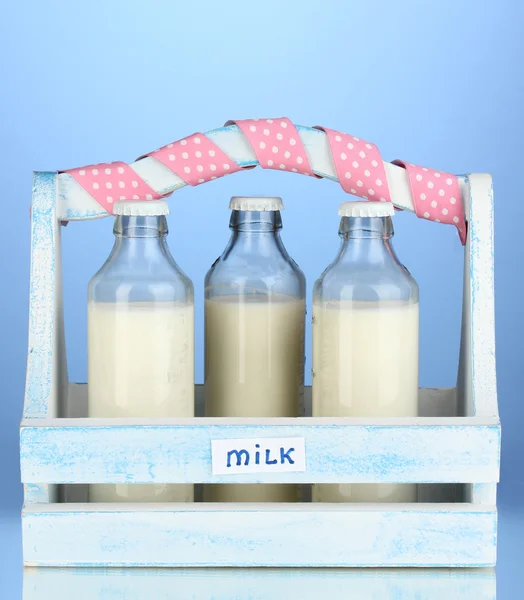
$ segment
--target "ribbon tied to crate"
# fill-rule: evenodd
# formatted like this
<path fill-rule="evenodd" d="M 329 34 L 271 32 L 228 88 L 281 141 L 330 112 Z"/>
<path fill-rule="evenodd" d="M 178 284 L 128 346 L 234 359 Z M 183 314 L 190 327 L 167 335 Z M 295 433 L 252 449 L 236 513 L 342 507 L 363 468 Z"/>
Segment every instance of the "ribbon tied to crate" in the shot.
<path fill-rule="evenodd" d="M 376 145 L 354 136 L 323 127 L 317 126 L 327 137 L 335 172 L 342 188 L 346 193 L 371 201 L 392 202 L 384 161 Z M 295 173 L 320 178 L 312 169 L 306 148 L 297 129 L 289 119 L 283 117 L 270 119 L 229 120 L 226 125 L 236 125 L 245 137 L 262 168 Z M 395 159 L 394 163 L 406 170 L 415 211 L 418 217 L 440 223 L 451 224 L 457 228 L 462 245 L 466 240 L 466 225 L 458 178 L 452 174 Z M 153 157 L 178 176 L 187 185 L 196 186 L 247 168 L 239 165 L 204 133 L 196 133 L 140 157 Z M 155 190 L 126 163 L 114 162 L 94 165 L 62 171 L 70 174 L 83 189 L 111 214 L 114 202 L 121 200 L 154 200 L 163 196 Z"/>

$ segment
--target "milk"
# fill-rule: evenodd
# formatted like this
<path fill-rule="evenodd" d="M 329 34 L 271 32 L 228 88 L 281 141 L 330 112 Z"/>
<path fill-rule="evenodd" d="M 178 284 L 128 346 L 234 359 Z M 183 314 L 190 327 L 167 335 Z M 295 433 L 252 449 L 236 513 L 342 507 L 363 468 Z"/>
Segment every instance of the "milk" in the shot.
<path fill-rule="evenodd" d="M 291 417 L 298 416 L 302 403 L 303 390 L 305 301 L 287 296 L 273 294 L 269 303 L 266 296 L 247 295 L 243 296 L 225 295 L 205 300 L 205 394 L 206 416 L 255 417 Z M 297 500 L 297 487 L 292 485 L 227 484 L 205 487 L 204 498 L 209 501 L 240 502 L 244 501 L 263 502 L 288 502 Z"/>
<path fill-rule="evenodd" d="M 130 417 L 194 417 L 194 313 L 192 305 L 171 302 L 151 303 L 116 303 L 90 302 L 88 308 L 88 349 L 89 417 L 125 418 Z M 90 485 L 90 501 L 96 502 L 135 501 L 148 502 L 185 502 L 193 500 L 193 486 L 185 484 L 175 485 L 156 484 L 136 485 Z"/>
<path fill-rule="evenodd" d="M 405 302 L 359 303 L 348 301 L 332 301 L 325 303 L 313 302 L 313 416 L 373 417 L 414 416 L 418 415 L 418 332 L 419 316 L 418 303 Z M 345 484 L 341 485 L 313 485 L 313 497 L 314 501 L 337 502 L 349 501 L 358 502 L 407 502 L 416 501 L 416 485 L 386 484 Z"/>
<path fill-rule="evenodd" d="M 298 486 L 287 484 L 216 484 L 204 486 L 204 502 L 296 502 L 299 500 L 298 495 Z"/>

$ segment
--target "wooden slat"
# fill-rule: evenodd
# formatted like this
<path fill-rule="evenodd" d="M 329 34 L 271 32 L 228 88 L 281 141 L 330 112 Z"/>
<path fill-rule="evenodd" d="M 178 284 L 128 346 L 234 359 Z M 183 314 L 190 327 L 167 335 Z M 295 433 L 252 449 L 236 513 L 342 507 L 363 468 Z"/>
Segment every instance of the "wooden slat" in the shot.
<path fill-rule="evenodd" d="M 431 418 L 401 419 L 333 419 L 311 418 L 283 419 L 202 419 L 142 420 L 78 419 L 24 420 L 21 431 L 21 470 L 23 483 L 172 483 L 267 482 L 340 483 L 345 482 L 486 483 L 499 481 L 500 428 L 489 419 Z M 305 473 L 244 473 L 213 476 L 211 469 L 211 439 L 275 438 L 305 438 L 307 468 Z"/>
<path fill-rule="evenodd" d="M 458 380 L 458 391 L 459 405 L 462 414 L 470 415 L 498 417 L 496 382 L 495 347 L 494 278 L 494 211 L 492 181 L 491 176 L 486 174 L 470 174 L 468 178 L 469 197 L 465 196 L 465 209 L 468 216 L 468 238 L 465 251 L 461 345 Z"/>
<path fill-rule="evenodd" d="M 146 600 L 219 600 L 238 598 L 245 600 L 278 599 L 282 598 L 306 600 L 346 600 L 350 599 L 367 600 L 375 599 L 384 600 L 496 600 L 496 577 L 493 569 L 251 569 L 127 569 L 123 568 L 101 569 L 25 568 L 23 578 L 24 600 L 69 600 L 79 596 L 91 600 Z"/>
<path fill-rule="evenodd" d="M 34 178 L 31 211 L 31 260 L 29 314 L 29 334 L 24 411 L 24 417 L 31 418 L 56 417 L 59 413 L 59 399 L 62 387 L 67 379 L 62 351 L 64 349 L 62 316 L 60 224 L 56 215 L 56 185 L 57 175 L 53 173 L 35 173 Z"/>
<path fill-rule="evenodd" d="M 496 515 L 494 507 L 459 504 L 436 505 L 409 505 L 265 504 L 162 504 L 150 505 L 124 504 L 88 505 L 37 505 L 23 512 L 24 561 L 27 566 L 241 566 L 250 567 L 275 566 L 382 566 L 386 567 L 433 566 L 493 566 L 495 562 L 496 532 Z"/>
<path fill-rule="evenodd" d="M 492 178 L 486 174 L 472 174 L 468 176 L 470 187 L 470 198 L 469 237 L 471 241 L 470 269 L 471 301 L 471 346 L 472 390 L 475 416 L 498 416 L 495 355 L 494 269 L 494 212 Z"/>

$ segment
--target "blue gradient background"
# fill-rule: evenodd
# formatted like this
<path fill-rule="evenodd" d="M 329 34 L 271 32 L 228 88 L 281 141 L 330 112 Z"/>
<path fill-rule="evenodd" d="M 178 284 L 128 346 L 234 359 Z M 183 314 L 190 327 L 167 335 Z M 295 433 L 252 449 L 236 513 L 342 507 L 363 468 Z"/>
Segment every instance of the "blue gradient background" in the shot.
<path fill-rule="evenodd" d="M 521 315 L 522 255 L 518 238 L 522 230 L 523 204 L 517 180 L 522 177 L 523 98 L 524 82 L 523 4 L 517 0 L 361 2 L 339 0 L 283 2 L 143 1 L 84 2 L 21 2 L 3 5 L 0 17 L 0 148 L 3 226 L 0 241 L 2 292 L 0 316 L 2 391 L 0 403 L 0 569 L 11 575 L 0 579 L 0 587 L 17 597 L 21 578 L 19 513 L 22 497 L 18 467 L 18 425 L 22 408 L 26 354 L 29 251 L 29 209 L 32 171 L 62 169 L 100 161 L 131 160 L 145 152 L 189 134 L 218 127 L 229 118 L 288 116 L 297 124 L 330 126 L 377 143 L 385 160 L 400 158 L 452 172 L 490 172 L 494 175 L 496 206 L 496 301 L 499 398 L 503 427 L 503 456 L 500 501 L 499 599 L 509 597 L 518 576 L 516 564 L 524 528 L 522 457 L 524 453 L 521 342 L 524 331 Z M 202 283 L 205 272 L 229 238 L 227 201 L 232 194 L 282 195 L 286 205 L 283 236 L 288 249 L 307 275 L 309 294 L 314 280 L 334 255 L 338 244 L 336 207 L 346 197 L 335 183 L 256 169 L 192 189 L 187 187 L 171 197 L 170 244 L 177 261 L 195 282 L 197 302 L 197 381 L 202 381 Z M 421 385 L 453 386 L 456 375 L 461 305 L 462 251 L 455 229 L 400 214 L 395 219 L 397 251 L 421 286 Z M 87 282 L 106 257 L 112 244 L 111 219 L 72 224 L 64 229 L 64 291 L 70 380 L 86 380 L 86 338 L 85 293 Z"/>

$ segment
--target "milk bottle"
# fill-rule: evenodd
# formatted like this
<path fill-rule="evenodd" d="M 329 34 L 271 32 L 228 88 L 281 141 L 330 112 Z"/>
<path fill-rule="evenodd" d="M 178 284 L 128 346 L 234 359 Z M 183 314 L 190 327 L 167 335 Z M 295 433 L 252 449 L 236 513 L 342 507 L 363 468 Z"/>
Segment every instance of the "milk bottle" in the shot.
<path fill-rule="evenodd" d="M 373 417 L 416 416 L 418 400 L 418 286 L 407 270 L 399 261 L 391 245 L 393 207 L 391 203 L 369 202 L 348 202 L 341 205 L 339 213 L 342 217 L 339 232 L 342 242 L 338 256 L 315 283 L 313 298 L 313 416 Z M 325 484 L 313 486 L 313 500 L 327 502 L 416 502 L 416 484 Z"/>
<path fill-rule="evenodd" d="M 88 292 L 88 403 L 89 417 L 194 417 L 194 350 L 193 285 L 172 258 L 166 243 L 168 206 L 164 201 L 125 202 L 115 203 L 115 244 L 107 261 L 90 282 Z M 107 485 L 90 485 L 89 498 L 91 502 L 187 502 L 193 500 L 193 486 L 185 484 L 176 485 L 158 484 L 129 484 Z"/>
<path fill-rule="evenodd" d="M 211 417 L 298 417 L 302 402 L 304 369 L 305 276 L 287 253 L 280 236 L 282 202 L 280 198 L 234 197 L 230 202 L 232 236 L 221 257 L 213 264 L 205 279 L 205 414 Z M 278 484 L 225 484 L 204 486 L 204 499 L 208 501 L 245 502 L 291 502 L 297 500 L 297 486 Z"/>

